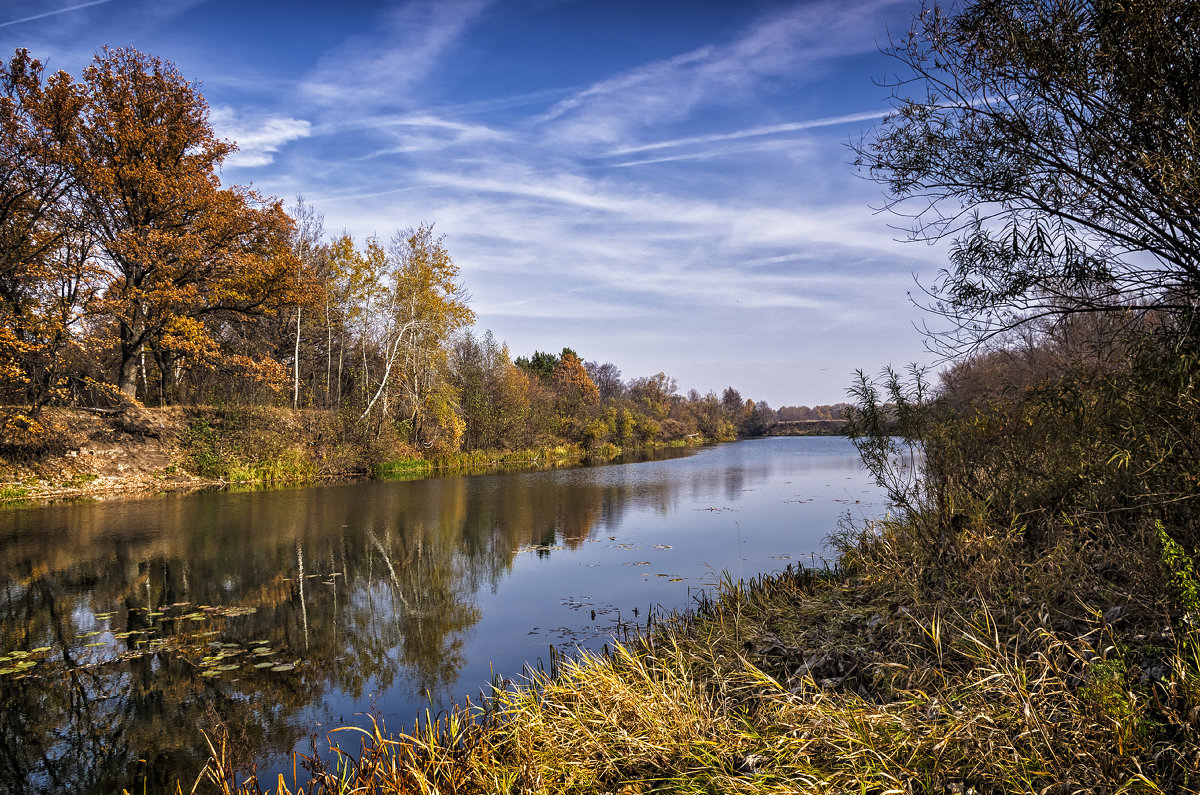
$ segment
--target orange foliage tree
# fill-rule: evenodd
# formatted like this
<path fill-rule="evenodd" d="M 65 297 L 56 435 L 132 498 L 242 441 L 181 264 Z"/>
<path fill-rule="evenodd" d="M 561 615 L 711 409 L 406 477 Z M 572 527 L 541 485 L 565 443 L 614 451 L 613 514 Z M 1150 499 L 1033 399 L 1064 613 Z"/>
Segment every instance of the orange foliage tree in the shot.
<path fill-rule="evenodd" d="M 208 120 L 208 106 L 194 84 L 188 83 L 172 65 L 132 49 L 104 50 L 83 73 L 81 114 L 71 142 L 71 165 L 86 223 L 97 240 L 96 255 L 104 270 L 106 285 L 93 310 L 107 322 L 100 331 L 112 337 L 116 354 L 116 385 L 127 398 L 136 397 L 138 368 L 148 351 L 157 366 L 161 399 L 177 398 L 175 386 L 183 366 L 209 363 L 217 356 L 222 325 L 258 316 L 294 301 L 297 265 L 290 243 L 294 225 L 277 199 L 266 200 L 244 187 L 222 188 L 215 170 L 236 146 L 217 138 Z"/>

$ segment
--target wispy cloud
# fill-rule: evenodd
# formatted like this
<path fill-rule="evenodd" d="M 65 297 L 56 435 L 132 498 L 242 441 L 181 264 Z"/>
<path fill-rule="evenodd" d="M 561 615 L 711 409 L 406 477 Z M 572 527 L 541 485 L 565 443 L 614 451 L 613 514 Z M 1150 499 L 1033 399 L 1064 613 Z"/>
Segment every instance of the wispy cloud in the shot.
<path fill-rule="evenodd" d="M 467 123 L 426 114 L 401 116 L 391 115 L 360 118 L 344 126 L 337 123 L 322 125 L 320 133 L 345 132 L 349 130 L 381 132 L 398 142 L 394 145 L 382 147 L 353 158 L 358 161 L 399 154 L 425 153 L 453 148 L 468 149 L 487 143 L 494 143 L 513 139 L 511 133 L 485 125 Z"/>
<path fill-rule="evenodd" d="M 258 7 L 219 11 L 203 0 L 41 0 L 2 4 L 15 19 L 0 23 L 0 36 L 43 52 L 70 70 L 106 42 L 128 42 L 181 63 L 188 76 L 203 83 L 217 133 L 241 147 L 225 164 L 233 179 L 282 197 L 301 193 L 327 216 L 327 230 L 349 230 L 359 240 L 427 221 L 438 224 L 471 290 L 482 328 L 491 328 L 519 354 L 571 344 L 588 357 L 616 361 L 630 376 L 663 370 L 705 389 L 711 377 L 773 401 L 840 396 L 840 384 L 787 386 L 816 362 L 837 369 L 913 358 L 900 347 L 911 320 L 903 297 L 914 271 L 931 272 L 945 261 L 933 247 L 896 247 L 891 230 L 868 209 L 878 189 L 849 175 L 839 125 L 868 125 L 887 111 L 874 111 L 870 82 L 884 20 L 907 18 L 913 0 L 759 0 L 743 4 L 697 4 L 678 12 L 702 15 L 721 5 L 721 21 L 633 33 L 612 23 L 643 15 L 629 4 L 605 5 L 605 26 L 583 29 L 597 16 L 551 2 L 500 3 L 495 0 L 380 0 L 334 11 L 302 3 L 288 21 L 306 47 L 290 49 Z M 237 32 L 218 45 L 218 30 Z M 845 354 L 851 343 L 866 353 Z"/>
<path fill-rule="evenodd" d="M 881 119 L 887 111 L 879 110 L 787 123 L 757 127 L 725 133 L 718 133 L 680 138 L 664 141 L 618 148 L 610 151 L 608 155 L 614 157 L 645 152 L 703 144 L 717 143 L 757 137 L 771 136 L 823 127 Z"/>
<path fill-rule="evenodd" d="M 112 0 L 93 0 L 90 2 L 82 3 L 37 14 L 28 16 L 14 20 L 4 22 L 0 22 L 0 28 L 21 24 L 75 11 L 94 6 L 112 2 Z"/>
<path fill-rule="evenodd" d="M 539 121 L 547 128 L 547 135 L 566 144 L 589 146 L 618 144 L 627 152 L 638 151 L 639 144 L 629 143 L 648 132 L 667 129 L 706 109 L 760 106 L 764 101 L 764 85 L 781 78 L 795 84 L 822 81 L 831 58 L 875 50 L 875 39 L 863 32 L 873 28 L 866 22 L 885 8 L 896 5 L 899 0 L 884 0 L 847 4 L 839 0 L 823 0 L 817 3 L 794 6 L 762 19 L 726 44 L 712 44 L 669 58 L 642 65 L 592 85 L 555 104 Z"/>
<path fill-rule="evenodd" d="M 351 107 L 365 104 L 377 107 L 402 107 L 411 103 L 410 89 L 437 66 L 442 55 L 493 0 L 411 0 L 382 14 L 378 32 L 353 36 L 333 51 L 325 55 L 305 81 L 304 92 L 318 102 L 335 106 L 345 113 Z"/>
<path fill-rule="evenodd" d="M 225 167 L 244 168 L 265 166 L 271 164 L 280 148 L 292 141 L 308 137 L 312 126 L 309 121 L 287 117 L 275 116 L 244 118 L 227 105 L 211 109 L 210 121 L 220 137 L 234 141 L 239 149 L 225 161 Z"/>

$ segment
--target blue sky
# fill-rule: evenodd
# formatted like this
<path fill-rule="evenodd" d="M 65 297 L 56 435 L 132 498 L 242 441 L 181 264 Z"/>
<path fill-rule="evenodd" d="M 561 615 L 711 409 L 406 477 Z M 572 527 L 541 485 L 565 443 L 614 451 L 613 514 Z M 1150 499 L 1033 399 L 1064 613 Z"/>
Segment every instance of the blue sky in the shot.
<path fill-rule="evenodd" d="M 489 329 L 517 355 L 573 347 L 584 359 L 614 362 L 627 378 L 667 371 L 686 390 L 718 391 L 729 385 L 775 406 L 843 401 L 854 370 L 930 361 L 914 324 L 927 319 L 907 299 L 915 272 L 928 282 L 945 260 L 943 251 L 897 240 L 892 218 L 871 211 L 882 199 L 879 187 L 854 175 L 847 147 L 887 112 L 886 92 L 872 81 L 887 76 L 892 64 L 877 52 L 888 31 L 904 31 L 916 0 L 757 1 L 427 0 L 268 3 L 251 0 L 0 1 L 0 53 L 24 46 L 51 68 L 77 76 L 102 46 L 131 46 L 175 63 L 184 76 L 201 84 L 216 130 L 241 146 L 223 167 L 222 178 L 292 202 L 299 193 L 325 216 L 327 232 L 389 238 L 394 231 L 432 221 L 459 266 L 482 331 Z"/>

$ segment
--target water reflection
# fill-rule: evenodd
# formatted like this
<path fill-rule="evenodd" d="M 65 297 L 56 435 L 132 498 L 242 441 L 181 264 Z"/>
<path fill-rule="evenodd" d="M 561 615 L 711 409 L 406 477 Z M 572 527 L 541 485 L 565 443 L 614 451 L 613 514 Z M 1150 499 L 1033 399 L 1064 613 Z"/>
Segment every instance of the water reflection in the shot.
<path fill-rule="evenodd" d="M 107 792 L 134 785 L 160 791 L 179 778 L 190 784 L 208 756 L 203 733 L 224 727 L 243 761 L 276 766 L 321 723 L 347 719 L 373 706 L 409 721 L 419 706 L 479 690 L 489 660 L 498 660 L 497 672 L 513 674 L 552 621 L 560 637 L 606 613 L 606 587 L 662 602 L 682 595 L 662 596 L 667 574 L 630 567 L 649 563 L 651 542 L 615 538 L 640 523 L 661 534 L 685 532 L 654 521 L 685 522 L 692 542 L 656 545 L 670 565 L 694 570 L 713 559 L 692 527 L 724 521 L 701 514 L 707 501 L 713 510 L 746 511 L 750 505 L 783 503 L 780 477 L 858 473 L 845 440 L 796 440 L 730 445 L 676 460 L 603 468 L 233 494 L 218 493 L 110 503 L 64 505 L 0 512 L 0 709 L 0 791 Z M 566 609 L 575 611 L 568 619 L 547 618 Z"/>

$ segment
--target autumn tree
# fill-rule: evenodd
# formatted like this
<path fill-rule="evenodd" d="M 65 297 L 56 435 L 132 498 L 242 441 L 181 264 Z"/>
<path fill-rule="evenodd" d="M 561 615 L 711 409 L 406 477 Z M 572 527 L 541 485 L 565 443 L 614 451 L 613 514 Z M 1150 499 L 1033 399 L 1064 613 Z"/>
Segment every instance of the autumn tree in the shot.
<path fill-rule="evenodd" d="M 97 288 L 89 260 L 89 237 L 71 203 L 73 180 L 66 147 L 78 122 L 81 100 L 78 90 L 63 73 L 46 79 L 43 65 L 24 50 L 18 50 L 7 64 L 0 65 L 0 378 L 10 398 L 37 408 L 55 397 L 63 381 L 62 356 L 76 329 L 83 307 Z"/>
<path fill-rule="evenodd" d="M 459 415 L 464 423 L 462 444 L 465 449 L 504 450 L 532 446 L 534 440 L 530 432 L 534 423 L 530 422 L 530 386 L 528 374 L 511 361 L 507 346 L 496 341 L 489 330 L 479 339 L 467 329 L 456 340 L 451 358 L 451 383 L 458 396 Z"/>
<path fill-rule="evenodd" d="M 742 435 L 753 436 L 763 435 L 770 431 L 777 423 L 777 416 L 775 411 L 770 407 L 766 401 L 759 401 L 747 400 L 742 418 L 742 423 L 739 431 Z"/>
<path fill-rule="evenodd" d="M 354 380 L 360 383 L 358 390 L 365 404 L 369 365 L 367 353 L 368 340 L 372 338 L 370 313 L 375 303 L 386 260 L 386 253 L 376 240 L 368 240 L 365 250 L 360 251 L 352 236 L 345 232 L 325 245 L 318 279 L 324 341 L 324 408 L 337 408 L 354 395 Z"/>
<path fill-rule="evenodd" d="M 643 411 L 657 420 L 665 419 L 669 414 L 677 386 L 676 380 L 663 372 L 659 372 L 653 376 L 633 379 L 627 384 L 627 393 L 631 401 Z"/>
<path fill-rule="evenodd" d="M 1200 18 L 1193 0 L 968 0 L 924 7 L 907 34 L 884 49 L 902 68 L 892 87 L 894 110 L 856 150 L 859 165 L 891 194 L 888 207 L 905 219 L 913 239 L 951 241 L 951 262 L 928 289 L 931 308 L 952 320 L 951 345 L 972 344 L 1032 319 L 1146 308 L 1182 319 L 1190 318 L 1200 300 L 1200 177 Z"/>
<path fill-rule="evenodd" d="M 432 224 L 396 232 L 388 247 L 382 272 L 378 276 L 374 308 L 368 312 L 374 325 L 380 357 L 362 416 L 365 420 L 378 405 L 382 417 L 393 414 L 406 425 L 414 442 L 428 448 L 454 449 L 461 439 L 462 423 L 455 411 L 456 397 L 449 379 L 449 352 L 454 334 L 475 319 L 457 275 L 459 271 L 444 244 L 444 237 L 434 237 Z"/>
<path fill-rule="evenodd" d="M 83 73 L 81 117 L 72 140 L 72 172 L 78 187 L 80 209 L 97 241 L 98 255 L 106 271 L 106 287 L 95 309 L 112 323 L 116 339 L 116 385 L 127 398 L 137 395 L 137 368 L 148 351 L 157 365 L 161 395 L 171 398 L 182 362 L 209 362 L 218 354 L 217 333 L 222 323 L 243 322 L 289 303 L 296 265 L 290 246 L 293 224 L 277 200 L 267 200 L 243 187 L 222 188 L 215 171 L 236 146 L 215 136 L 202 95 L 170 64 L 132 49 L 104 50 Z M 247 358 L 244 363 L 249 369 L 270 363 Z"/>
<path fill-rule="evenodd" d="M 599 392 L 577 355 L 569 349 L 564 349 L 551 378 L 556 397 L 556 411 L 568 429 L 579 424 L 585 417 L 590 408 L 595 407 L 599 401 Z"/>
<path fill-rule="evenodd" d="M 327 254 L 323 241 L 324 233 L 324 215 L 298 195 L 296 203 L 290 212 L 295 228 L 292 245 L 296 268 L 293 293 L 295 301 L 294 342 L 291 353 L 293 384 L 292 404 L 294 409 L 300 407 L 302 362 L 301 347 L 304 332 L 305 306 L 311 310 L 320 308 L 324 297 L 320 282 L 326 271 L 325 267 Z M 309 327 L 315 326 L 310 316 Z M 309 338 L 317 335 L 315 328 Z M 290 313 L 285 320 L 290 324 Z"/>

